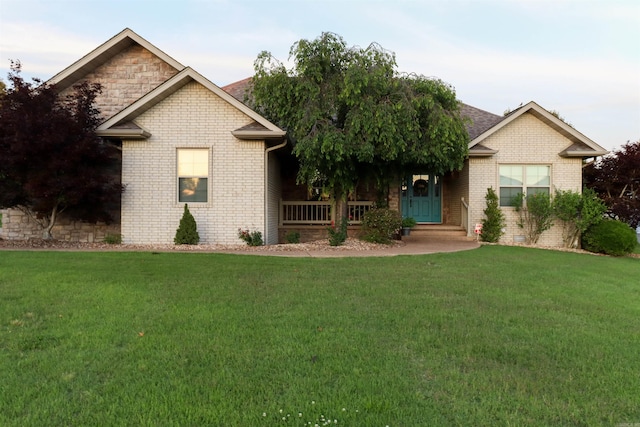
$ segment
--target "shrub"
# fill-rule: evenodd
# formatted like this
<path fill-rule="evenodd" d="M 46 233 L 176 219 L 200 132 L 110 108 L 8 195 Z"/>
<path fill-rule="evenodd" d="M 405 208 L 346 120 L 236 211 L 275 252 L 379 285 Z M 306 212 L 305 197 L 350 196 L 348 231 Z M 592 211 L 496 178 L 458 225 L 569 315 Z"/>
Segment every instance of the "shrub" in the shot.
<path fill-rule="evenodd" d="M 554 215 L 562 222 L 563 230 L 563 242 L 565 247 L 578 247 L 580 237 L 587 229 L 603 220 L 603 216 L 607 209 L 606 205 L 596 194 L 592 189 L 585 189 L 582 194 L 571 191 L 560 191 L 556 190 L 553 202 L 553 207 Z"/>
<path fill-rule="evenodd" d="M 616 220 L 606 219 L 592 226 L 584 233 L 583 240 L 583 248 L 591 252 L 602 253 L 615 256 L 622 256 L 631 253 L 635 248 L 637 244 L 636 232 L 627 224 L 621 221 Z"/>
<path fill-rule="evenodd" d="M 197 225 L 195 220 L 188 208 L 187 204 L 185 204 L 184 209 L 183 215 L 181 219 L 174 239 L 174 243 L 178 245 L 185 244 L 194 245 L 198 244 L 199 240 L 199 235 L 197 229 Z"/>
<path fill-rule="evenodd" d="M 348 220 L 339 220 L 337 227 L 333 225 L 327 228 L 329 241 L 330 246 L 340 246 L 346 240 L 347 236 L 347 232 Z"/>
<path fill-rule="evenodd" d="M 494 189 L 491 187 L 487 189 L 487 193 L 485 197 L 486 203 L 486 207 L 484 210 L 485 217 L 482 221 L 482 230 L 480 236 L 481 240 L 485 242 L 495 243 L 498 242 L 503 234 L 503 229 L 505 226 L 505 216 L 499 206 L 499 198 Z"/>
<path fill-rule="evenodd" d="M 288 232 L 287 232 L 285 236 L 287 243 L 292 244 L 296 244 L 300 242 L 300 234 L 298 231 L 292 230 Z"/>
<path fill-rule="evenodd" d="M 402 218 L 400 212 L 386 208 L 372 208 L 364 215 L 362 223 L 362 239 L 369 242 L 378 243 L 389 243 L 394 235 L 402 226 Z"/>
<path fill-rule="evenodd" d="M 545 193 L 536 193 L 525 198 L 524 194 L 520 193 L 514 198 L 514 207 L 519 215 L 519 219 L 517 225 L 524 230 L 526 240 L 528 245 L 537 243 L 539 238 L 542 233 L 550 228 L 553 224 L 553 211 L 549 195 Z"/>
<path fill-rule="evenodd" d="M 262 246 L 264 243 L 262 237 L 261 231 L 253 231 L 238 229 L 238 237 L 245 242 L 250 246 Z"/>
<path fill-rule="evenodd" d="M 106 234 L 103 240 L 104 243 L 111 244 L 121 244 L 122 242 L 122 236 L 123 235 L 115 233 L 117 234 Z"/>

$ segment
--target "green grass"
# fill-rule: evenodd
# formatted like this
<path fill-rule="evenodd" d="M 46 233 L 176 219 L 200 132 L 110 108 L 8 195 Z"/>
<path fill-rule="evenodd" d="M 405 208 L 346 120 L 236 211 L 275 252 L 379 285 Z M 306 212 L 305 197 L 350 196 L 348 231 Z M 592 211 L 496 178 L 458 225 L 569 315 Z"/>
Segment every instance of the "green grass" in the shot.
<path fill-rule="evenodd" d="M 514 247 L 486 246 L 476 250 L 457 253 L 383 258 L 305 259 L 215 254 L 175 253 L 144 253 L 0 252 L 0 426 L 75 425 L 258 426 L 323 424 L 327 418 L 346 426 L 586 426 L 640 423 L 640 259 L 615 258 Z"/>

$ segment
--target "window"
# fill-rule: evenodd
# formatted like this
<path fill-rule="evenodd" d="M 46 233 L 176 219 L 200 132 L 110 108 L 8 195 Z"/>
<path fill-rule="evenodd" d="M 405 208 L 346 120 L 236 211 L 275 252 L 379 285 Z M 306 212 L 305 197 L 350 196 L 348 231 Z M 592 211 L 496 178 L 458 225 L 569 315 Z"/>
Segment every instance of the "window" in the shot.
<path fill-rule="evenodd" d="M 542 165 L 501 165 L 499 169 L 500 173 L 500 206 L 513 206 L 513 199 L 517 194 L 522 193 L 528 196 L 539 193 L 550 194 L 550 166 Z"/>
<path fill-rule="evenodd" d="M 201 202 L 206 203 L 208 200 L 208 193 L 207 186 L 209 170 L 209 149 L 178 149 L 177 153 L 178 169 L 178 198 L 179 202 Z"/>

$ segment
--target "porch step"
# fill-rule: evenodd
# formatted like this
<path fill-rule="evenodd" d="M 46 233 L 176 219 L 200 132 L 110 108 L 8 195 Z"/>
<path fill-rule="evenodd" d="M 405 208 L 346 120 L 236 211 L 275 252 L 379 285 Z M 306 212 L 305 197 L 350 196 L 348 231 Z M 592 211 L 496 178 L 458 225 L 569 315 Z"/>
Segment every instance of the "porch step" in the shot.
<path fill-rule="evenodd" d="M 474 240 L 474 237 L 468 237 L 466 231 L 461 226 L 434 224 L 419 224 L 412 228 L 409 236 L 403 236 L 403 239 L 414 240 L 423 239 L 446 240 Z"/>

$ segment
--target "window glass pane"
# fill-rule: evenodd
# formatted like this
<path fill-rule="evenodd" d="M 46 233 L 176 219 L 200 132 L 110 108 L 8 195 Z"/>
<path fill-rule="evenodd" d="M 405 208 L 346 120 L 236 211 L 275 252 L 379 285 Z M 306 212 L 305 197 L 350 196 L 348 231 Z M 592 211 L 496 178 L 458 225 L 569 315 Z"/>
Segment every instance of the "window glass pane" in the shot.
<path fill-rule="evenodd" d="M 532 196 L 532 195 L 541 193 L 544 194 L 549 195 L 550 191 L 549 188 L 541 187 L 527 187 L 527 196 Z"/>
<path fill-rule="evenodd" d="M 517 186 L 523 186 L 523 170 L 522 166 L 506 165 L 502 165 L 500 168 L 500 185 Z"/>
<path fill-rule="evenodd" d="M 179 178 L 179 202 L 207 202 L 207 178 Z"/>
<path fill-rule="evenodd" d="M 178 176 L 199 176 L 204 177 L 208 176 L 208 149 L 182 149 L 178 151 Z"/>
<path fill-rule="evenodd" d="M 522 188 L 517 188 L 501 187 L 499 196 L 500 200 L 500 206 L 513 206 L 513 200 L 518 194 L 522 192 Z"/>
<path fill-rule="evenodd" d="M 549 166 L 526 166 L 526 181 L 527 185 L 534 186 L 548 186 L 550 183 L 550 179 Z"/>

